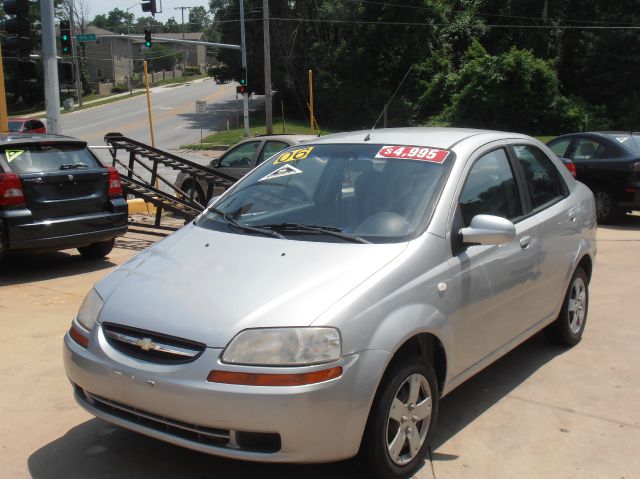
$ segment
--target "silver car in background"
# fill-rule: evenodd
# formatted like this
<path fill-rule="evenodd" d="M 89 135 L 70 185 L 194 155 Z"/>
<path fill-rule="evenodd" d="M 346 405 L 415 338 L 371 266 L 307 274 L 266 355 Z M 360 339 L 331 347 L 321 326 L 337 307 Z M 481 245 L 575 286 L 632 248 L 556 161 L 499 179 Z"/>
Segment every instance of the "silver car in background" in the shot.
<path fill-rule="evenodd" d="M 555 342 L 569 347 L 580 341 L 587 320 L 588 288 L 596 252 L 594 199 L 590 191 L 576 180 L 545 145 L 527 136 L 512 133 L 442 128 L 410 128 L 336 134 L 286 149 L 245 176 L 192 223 L 128 261 L 101 280 L 87 296 L 64 341 L 64 364 L 79 404 L 94 415 L 121 426 L 172 443 L 219 456 L 266 462 L 325 462 L 359 456 L 374 477 L 409 477 L 422 466 L 434 430 L 440 398 L 541 329 Z"/>

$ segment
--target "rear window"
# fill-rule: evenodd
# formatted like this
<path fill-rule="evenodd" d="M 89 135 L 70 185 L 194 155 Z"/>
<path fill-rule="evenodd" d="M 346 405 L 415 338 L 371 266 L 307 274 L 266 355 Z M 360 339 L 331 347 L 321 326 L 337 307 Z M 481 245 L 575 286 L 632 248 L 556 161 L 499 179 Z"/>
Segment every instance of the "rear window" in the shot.
<path fill-rule="evenodd" d="M 608 136 L 615 139 L 617 142 L 630 150 L 635 153 L 640 153 L 640 135 L 636 134 L 609 134 Z"/>
<path fill-rule="evenodd" d="M 78 145 L 60 144 L 48 144 L 44 145 L 34 144 L 25 145 L 7 146 L 0 148 L 0 154 L 9 166 L 10 171 L 17 173 L 32 173 L 62 170 L 72 170 L 89 169 L 102 167 L 91 153 L 84 147 Z"/>

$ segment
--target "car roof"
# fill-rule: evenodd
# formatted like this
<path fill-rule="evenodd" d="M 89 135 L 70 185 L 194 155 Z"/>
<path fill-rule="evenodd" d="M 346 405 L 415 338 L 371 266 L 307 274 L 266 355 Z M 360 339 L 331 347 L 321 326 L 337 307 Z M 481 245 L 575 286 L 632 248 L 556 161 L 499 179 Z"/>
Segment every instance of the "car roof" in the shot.
<path fill-rule="evenodd" d="M 326 143 L 379 144 L 425 146 L 442 149 L 451 149 L 456 145 L 472 138 L 474 143 L 483 144 L 491 141 L 510 138 L 523 139 L 530 139 L 530 137 L 523 134 L 486 130 L 459 128 L 425 127 L 408 127 L 406 128 L 395 128 L 371 130 L 364 130 L 352 132 L 334 134 L 318 138 L 313 142 L 319 144 Z"/>
<path fill-rule="evenodd" d="M 43 121 L 38 118 L 34 117 L 12 117 L 14 118 L 9 118 L 8 121 L 30 121 L 34 120 Z"/>
<path fill-rule="evenodd" d="M 288 141 L 291 143 L 298 143 L 318 138 L 318 135 L 305 135 L 301 134 L 297 135 L 293 134 L 274 134 L 272 135 L 259 135 L 252 137 L 244 139 L 238 143 L 248 142 L 246 141 L 265 140 Z"/>
<path fill-rule="evenodd" d="M 76 143 L 86 146 L 86 142 L 82 140 L 68 136 L 51 134 L 21 133 L 2 133 L 0 136 L 0 146 L 6 146 L 16 144 L 37 144 L 45 142 Z"/>

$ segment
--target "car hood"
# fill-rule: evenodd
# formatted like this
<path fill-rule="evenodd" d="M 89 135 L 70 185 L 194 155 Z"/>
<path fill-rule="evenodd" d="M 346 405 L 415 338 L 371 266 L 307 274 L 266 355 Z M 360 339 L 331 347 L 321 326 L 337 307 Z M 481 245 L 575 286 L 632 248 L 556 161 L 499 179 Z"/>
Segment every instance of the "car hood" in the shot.
<path fill-rule="evenodd" d="M 105 303 L 97 321 L 115 323 L 204 343 L 210 347 L 222 348 L 240 331 L 247 328 L 309 325 L 331 306 L 395 258 L 406 248 L 406 244 L 370 244 L 330 243 L 289 240 L 218 232 L 189 225 L 165 240 L 144 251 L 115 270 L 95 286 Z"/>

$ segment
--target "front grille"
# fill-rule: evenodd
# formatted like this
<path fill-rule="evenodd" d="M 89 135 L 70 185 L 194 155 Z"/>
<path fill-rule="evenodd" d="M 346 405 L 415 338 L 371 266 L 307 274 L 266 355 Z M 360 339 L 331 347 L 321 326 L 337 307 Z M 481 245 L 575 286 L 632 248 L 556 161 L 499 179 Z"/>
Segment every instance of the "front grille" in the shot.
<path fill-rule="evenodd" d="M 275 433 L 258 433 L 219 429 L 187 423 L 155 414 L 135 407 L 129 406 L 90 393 L 75 385 L 77 397 L 96 409 L 134 424 L 138 424 L 153 430 L 166 433 L 192 442 L 209 446 L 263 453 L 275 453 L 281 449 L 281 442 L 280 435 Z"/>
<path fill-rule="evenodd" d="M 110 345 L 124 354 L 147 361 L 164 364 L 184 364 L 195 360 L 203 353 L 206 347 L 204 344 L 184 339 L 144 330 L 110 323 L 103 323 L 102 328 L 106 338 Z"/>

